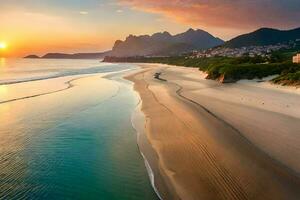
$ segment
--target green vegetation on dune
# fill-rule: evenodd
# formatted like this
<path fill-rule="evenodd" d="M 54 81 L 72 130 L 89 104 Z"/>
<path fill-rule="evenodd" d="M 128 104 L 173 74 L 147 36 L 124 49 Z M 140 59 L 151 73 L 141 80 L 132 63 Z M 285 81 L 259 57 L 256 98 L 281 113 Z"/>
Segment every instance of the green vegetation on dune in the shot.
<path fill-rule="evenodd" d="M 196 58 L 186 56 L 166 57 L 135 57 L 121 58 L 109 57 L 104 60 L 108 62 L 125 62 L 148 63 L 158 63 L 172 65 L 198 68 L 208 74 L 207 78 L 221 81 L 222 82 L 235 82 L 241 79 L 253 79 L 258 78 L 260 79 L 272 75 L 280 75 L 273 80 L 274 83 L 286 85 L 289 84 L 296 85 L 300 85 L 300 64 L 293 64 L 291 61 L 291 55 L 294 54 L 292 50 L 289 51 L 281 51 L 275 52 L 269 57 L 262 57 L 258 56 L 254 57 L 245 56 L 237 58 L 225 57 Z"/>
<path fill-rule="evenodd" d="M 221 65 L 213 67 L 208 70 L 208 78 L 221 80 L 223 82 L 234 82 L 241 79 L 251 79 L 258 78 L 260 79 L 271 75 L 275 75 L 279 74 L 281 78 L 286 76 L 285 75 L 290 73 L 290 74 L 297 70 L 300 70 L 300 65 L 289 63 L 271 63 L 269 64 L 229 64 Z"/>
<path fill-rule="evenodd" d="M 274 83 L 284 85 L 289 85 L 300 86 L 300 67 L 298 67 L 298 71 L 294 72 L 288 72 L 284 73 L 272 80 Z"/>

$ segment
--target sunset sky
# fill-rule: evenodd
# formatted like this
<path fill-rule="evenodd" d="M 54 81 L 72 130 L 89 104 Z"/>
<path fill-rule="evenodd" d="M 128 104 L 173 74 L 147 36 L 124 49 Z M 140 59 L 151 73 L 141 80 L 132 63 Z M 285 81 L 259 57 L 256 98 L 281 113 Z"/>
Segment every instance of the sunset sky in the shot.
<path fill-rule="evenodd" d="M 174 0 L 71 0 L 0 0 L 0 44 L 5 43 L 8 47 L 0 50 L 4 56 L 23 56 L 29 54 L 36 54 L 41 55 L 47 52 L 88 52 L 101 51 L 110 49 L 116 39 L 123 39 L 129 34 L 151 34 L 155 32 L 168 31 L 173 34 L 182 32 L 191 27 L 205 30 L 218 37 L 227 40 L 239 34 L 251 31 L 261 27 L 269 27 L 285 29 L 300 27 L 300 0 L 294 0 Z"/>

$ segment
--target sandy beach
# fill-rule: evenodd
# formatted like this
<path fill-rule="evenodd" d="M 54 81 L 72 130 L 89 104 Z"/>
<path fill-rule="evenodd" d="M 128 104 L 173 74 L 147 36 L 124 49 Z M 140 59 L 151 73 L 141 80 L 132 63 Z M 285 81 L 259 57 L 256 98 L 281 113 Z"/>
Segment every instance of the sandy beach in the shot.
<path fill-rule="evenodd" d="M 268 83 L 259 83 L 252 81 L 243 81 L 233 84 L 221 84 L 215 81 L 204 79 L 205 75 L 196 69 L 161 65 L 142 65 L 142 70 L 126 78 L 134 82 L 135 88 L 140 95 L 142 102 L 141 109 L 145 116 L 145 137 L 150 147 L 141 147 L 148 155 L 147 151 L 153 151 L 150 163 L 160 175 L 155 184 L 164 199 L 181 199 L 185 200 L 220 199 L 300 199 L 300 193 L 300 113 L 299 90 L 278 88 Z M 161 73 L 159 80 L 154 78 L 154 73 Z"/>

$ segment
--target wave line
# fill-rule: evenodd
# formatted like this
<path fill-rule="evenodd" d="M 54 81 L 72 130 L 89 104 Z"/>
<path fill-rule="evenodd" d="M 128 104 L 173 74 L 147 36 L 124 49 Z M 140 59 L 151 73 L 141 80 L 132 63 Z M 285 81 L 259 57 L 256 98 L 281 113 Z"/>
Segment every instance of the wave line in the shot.
<path fill-rule="evenodd" d="M 87 78 L 85 77 L 78 77 L 80 78 L 75 78 L 68 81 L 63 84 L 65 84 L 69 85 L 65 88 L 49 92 L 42 93 L 29 96 L 22 97 L 8 100 L 4 101 L 1 101 L 0 104 L 8 103 L 21 100 L 37 97 L 51 94 L 63 91 L 71 88 L 75 86 L 72 82 L 83 78 Z"/>

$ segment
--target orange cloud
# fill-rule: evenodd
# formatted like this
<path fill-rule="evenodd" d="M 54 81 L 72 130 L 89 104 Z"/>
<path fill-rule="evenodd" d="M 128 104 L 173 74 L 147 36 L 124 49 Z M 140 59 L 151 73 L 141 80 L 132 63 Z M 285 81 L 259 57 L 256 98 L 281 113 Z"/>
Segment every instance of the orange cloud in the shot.
<path fill-rule="evenodd" d="M 233 32 L 241 32 L 247 30 L 251 30 L 260 27 L 267 27 L 290 28 L 294 26 L 300 26 L 299 20 L 300 18 L 300 1 L 294 0 L 285 0 L 284 2 L 280 0 L 215 0 L 138 0 L 118 0 L 121 4 L 129 6 L 133 8 L 153 13 L 161 14 L 168 18 L 175 20 L 178 22 L 202 28 L 216 32 L 225 30 Z"/>

